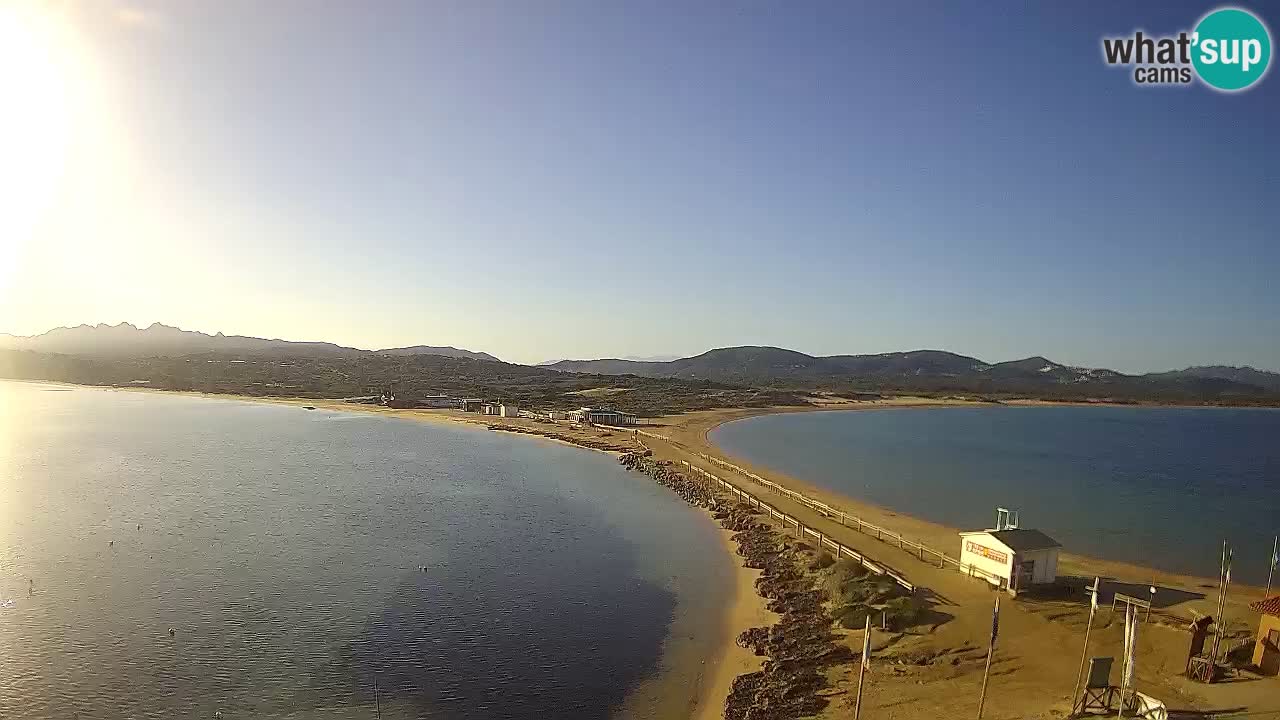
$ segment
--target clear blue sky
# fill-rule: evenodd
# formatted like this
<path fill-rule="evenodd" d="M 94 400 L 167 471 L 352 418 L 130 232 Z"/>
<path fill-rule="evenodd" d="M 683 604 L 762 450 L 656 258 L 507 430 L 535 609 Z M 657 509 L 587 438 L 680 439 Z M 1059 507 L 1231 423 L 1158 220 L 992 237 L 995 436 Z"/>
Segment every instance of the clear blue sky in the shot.
<path fill-rule="evenodd" d="M 940 347 L 997 361 L 1040 353 L 1061 362 L 1134 371 L 1223 362 L 1280 370 L 1280 79 L 1274 70 L 1251 92 L 1225 96 L 1202 87 L 1140 88 L 1101 60 L 1102 35 L 1189 30 L 1212 3 L 974 3 L 394 2 L 174 1 L 82 6 L 66 20 L 95 73 L 93 100 L 103 105 L 129 181 L 98 180 L 103 191 L 128 195 L 91 228 L 34 229 L 0 303 L 0 331 L 32 333 L 60 324 L 127 321 L 359 345 L 452 344 L 527 363 L 556 358 L 697 353 L 716 346 L 766 343 L 824 355 Z M 1276 31 L 1280 7 L 1259 10 Z M 48 268 L 80 263 L 60 277 Z"/>

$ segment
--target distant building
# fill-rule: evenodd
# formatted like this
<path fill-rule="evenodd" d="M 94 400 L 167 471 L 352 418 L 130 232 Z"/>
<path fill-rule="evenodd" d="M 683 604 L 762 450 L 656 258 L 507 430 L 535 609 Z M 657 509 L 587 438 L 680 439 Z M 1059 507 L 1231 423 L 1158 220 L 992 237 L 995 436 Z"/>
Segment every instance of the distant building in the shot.
<path fill-rule="evenodd" d="M 482 412 L 484 404 L 483 399 L 477 398 L 464 398 L 457 401 L 457 407 L 466 412 Z"/>
<path fill-rule="evenodd" d="M 554 421 L 565 421 L 570 419 L 570 413 L 563 411 L 552 411 L 547 414 L 547 419 Z"/>
<path fill-rule="evenodd" d="M 1261 614 L 1252 661 L 1262 674 L 1273 676 L 1280 674 L 1280 594 L 1250 605 L 1250 607 Z"/>
<path fill-rule="evenodd" d="M 446 395 L 431 395 L 423 398 L 421 402 L 421 406 L 432 408 L 451 408 L 456 406 L 457 402 L 452 398 Z"/>
<path fill-rule="evenodd" d="M 483 414 L 488 415 L 499 416 L 501 407 L 498 403 L 483 403 L 482 410 Z"/>
<path fill-rule="evenodd" d="M 513 404 L 503 403 L 499 405 L 499 415 L 502 417 L 512 418 L 519 417 L 519 407 Z"/>
<path fill-rule="evenodd" d="M 614 410 L 584 407 L 567 413 L 567 420 L 580 423 L 596 425 L 621 426 L 628 426 L 637 424 L 637 416 Z"/>

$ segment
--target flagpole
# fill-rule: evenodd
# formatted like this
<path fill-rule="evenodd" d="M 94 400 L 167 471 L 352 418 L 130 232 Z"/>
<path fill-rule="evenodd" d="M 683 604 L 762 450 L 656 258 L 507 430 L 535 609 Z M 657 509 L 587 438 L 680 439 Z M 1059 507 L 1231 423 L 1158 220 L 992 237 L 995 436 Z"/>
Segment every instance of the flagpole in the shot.
<path fill-rule="evenodd" d="M 1225 556 L 1224 571 L 1221 593 L 1218 606 L 1218 615 L 1215 619 L 1216 629 L 1211 658 L 1214 673 L 1216 674 L 1216 666 L 1221 645 L 1221 641 L 1225 630 L 1225 618 L 1226 602 L 1231 576 L 1231 567 L 1233 563 L 1233 549 L 1227 548 L 1227 544 L 1224 540 Z"/>
<path fill-rule="evenodd" d="M 868 657 L 870 649 L 870 615 L 867 614 L 864 635 L 863 653 L 860 664 L 857 693 L 855 707 L 855 713 L 854 720 L 859 720 L 863 693 L 863 685 L 866 671 L 868 664 Z"/>
<path fill-rule="evenodd" d="M 1099 578 L 1095 578 L 1095 582 L 1092 588 L 1085 588 L 1090 590 L 1090 609 L 1080 664 L 1076 684 L 1072 694 L 1073 706 L 1073 714 L 1079 701 L 1082 682 L 1088 653 L 1089 639 L 1092 623 L 1097 606 L 1097 594 L 1100 583 Z"/>
<path fill-rule="evenodd" d="M 999 594 L 995 599 L 993 614 L 992 633 L 984 671 L 980 698 L 977 716 L 978 720 L 982 719 L 990 669 L 991 665 L 998 632 L 998 620 L 1000 601 Z"/>
<path fill-rule="evenodd" d="M 1273 552 L 1271 559 L 1266 592 L 1264 596 L 1264 600 L 1270 597 L 1273 574 L 1277 563 L 1277 559 L 1280 555 L 1280 535 L 1278 535 L 1273 542 Z"/>
<path fill-rule="evenodd" d="M 1122 683 L 1117 718 L 1123 718 L 1127 696 L 1132 687 L 1135 674 L 1134 667 L 1136 653 L 1138 620 L 1135 606 L 1126 602 L 1126 617 L 1124 646 L 1125 654 L 1122 672 Z"/>

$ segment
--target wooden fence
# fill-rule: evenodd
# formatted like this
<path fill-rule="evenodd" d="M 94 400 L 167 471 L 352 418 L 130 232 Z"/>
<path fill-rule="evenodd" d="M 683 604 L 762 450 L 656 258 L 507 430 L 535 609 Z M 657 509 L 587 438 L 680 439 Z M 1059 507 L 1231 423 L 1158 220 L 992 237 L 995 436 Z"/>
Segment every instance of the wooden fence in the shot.
<path fill-rule="evenodd" d="M 717 467 L 734 472 L 749 479 L 776 494 L 782 495 L 827 517 L 840 521 L 841 525 L 855 529 L 862 533 L 875 536 L 878 540 L 910 552 L 923 562 L 936 563 L 939 568 L 951 567 L 971 577 L 978 577 L 1002 589 L 1007 587 L 1006 579 L 938 551 L 922 543 L 906 539 L 899 533 L 866 521 L 856 516 L 773 482 L 740 466 L 702 452 L 696 452 L 699 457 Z M 664 435 L 637 429 L 629 429 L 637 435 L 660 440 L 680 447 L 690 452 L 694 451 Z M 684 463 L 693 469 L 701 471 L 694 466 Z M 617 428 L 624 431 L 629 428 Z"/>
<path fill-rule="evenodd" d="M 806 527 L 799 519 L 782 512 L 774 506 L 751 493 L 724 479 L 687 461 L 681 460 L 681 465 L 695 473 L 704 485 L 713 486 L 736 495 L 743 503 L 768 513 L 770 517 L 782 521 L 784 525 L 795 527 L 797 537 L 814 539 L 818 547 L 831 550 L 837 559 L 848 557 L 857 561 L 868 570 L 876 574 L 888 576 L 909 592 L 915 593 L 915 586 L 899 573 L 830 538 L 814 528 Z"/>
<path fill-rule="evenodd" d="M 699 452 L 701 458 L 715 466 L 735 472 L 765 487 L 776 494 L 782 495 L 827 517 L 839 521 L 841 525 L 855 529 L 862 533 L 875 536 L 878 540 L 912 553 L 921 561 L 936 564 L 940 568 L 952 567 L 971 577 L 979 577 L 1002 588 L 1006 585 L 1004 579 L 975 566 L 970 565 L 921 543 L 904 538 L 901 533 L 873 524 L 839 509 L 773 482 L 759 475 L 727 461 Z"/>

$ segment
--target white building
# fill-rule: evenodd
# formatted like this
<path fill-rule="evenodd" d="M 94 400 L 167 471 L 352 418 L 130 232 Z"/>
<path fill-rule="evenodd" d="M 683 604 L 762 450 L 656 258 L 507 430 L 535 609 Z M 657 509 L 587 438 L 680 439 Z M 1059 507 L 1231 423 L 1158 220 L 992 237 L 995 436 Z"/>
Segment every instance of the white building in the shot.
<path fill-rule="evenodd" d="M 974 576 L 979 576 L 1014 593 L 1039 585 L 1047 585 L 1056 582 L 1060 544 L 1039 530 L 1008 528 L 959 533 L 962 539 L 960 560 L 962 569 L 974 568 Z"/>
<path fill-rule="evenodd" d="M 485 403 L 483 406 L 483 414 L 488 415 L 500 415 L 500 405 L 493 403 Z"/>
<path fill-rule="evenodd" d="M 584 407 L 577 410 L 568 412 L 567 416 L 570 421 L 596 425 L 619 426 L 637 425 L 637 416 L 613 410 Z"/>
<path fill-rule="evenodd" d="M 514 418 L 519 417 L 519 410 L 517 405 L 504 403 L 499 405 L 499 414 L 501 417 Z"/>
<path fill-rule="evenodd" d="M 422 405 L 431 408 L 451 408 L 456 406 L 457 402 L 452 398 L 446 395 L 431 395 L 425 396 L 422 400 Z"/>

